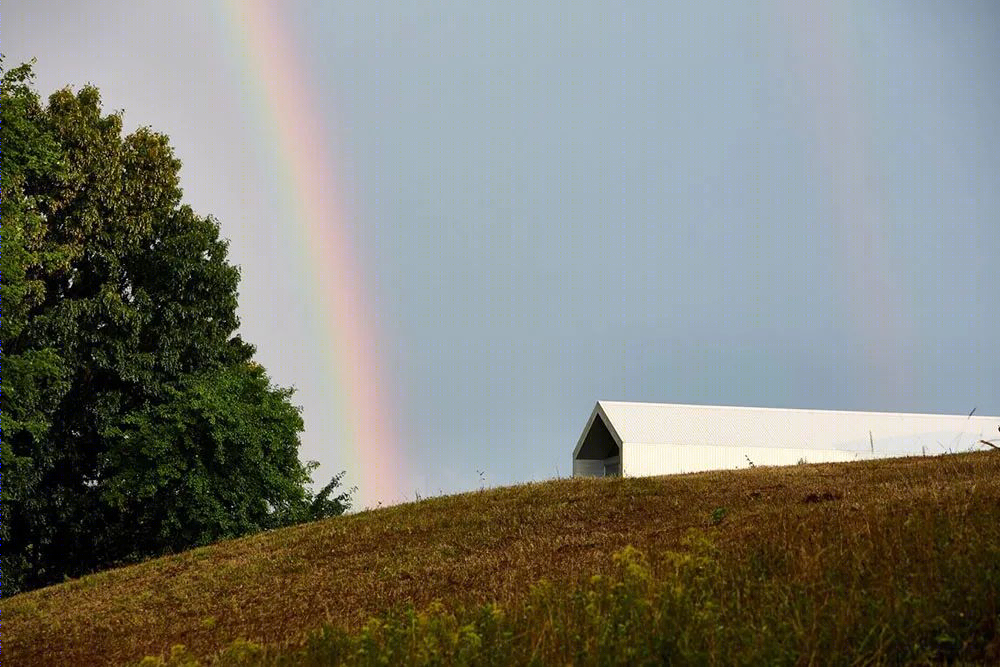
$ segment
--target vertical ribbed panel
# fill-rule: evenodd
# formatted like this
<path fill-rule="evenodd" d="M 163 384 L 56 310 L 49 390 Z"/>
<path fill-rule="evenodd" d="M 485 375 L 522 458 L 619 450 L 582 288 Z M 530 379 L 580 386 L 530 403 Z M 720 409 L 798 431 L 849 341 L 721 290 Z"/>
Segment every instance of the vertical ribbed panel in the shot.
<path fill-rule="evenodd" d="M 813 463 L 850 461 L 872 458 L 870 453 L 839 450 L 729 446 L 719 447 L 700 445 L 678 445 L 635 443 L 623 443 L 623 475 L 628 476 L 647 476 L 745 468 L 750 467 L 751 462 L 756 466 L 794 465 L 800 462 Z"/>

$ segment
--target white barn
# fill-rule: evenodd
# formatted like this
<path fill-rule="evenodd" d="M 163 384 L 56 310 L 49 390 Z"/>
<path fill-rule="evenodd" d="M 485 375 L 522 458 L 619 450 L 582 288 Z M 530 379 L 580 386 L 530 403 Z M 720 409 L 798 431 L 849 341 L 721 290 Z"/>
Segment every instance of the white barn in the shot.
<path fill-rule="evenodd" d="M 598 401 L 573 452 L 573 476 L 646 476 L 763 466 L 846 461 L 884 457 L 954 452 L 985 448 L 981 440 L 997 442 L 1000 417 L 787 409 Z"/>

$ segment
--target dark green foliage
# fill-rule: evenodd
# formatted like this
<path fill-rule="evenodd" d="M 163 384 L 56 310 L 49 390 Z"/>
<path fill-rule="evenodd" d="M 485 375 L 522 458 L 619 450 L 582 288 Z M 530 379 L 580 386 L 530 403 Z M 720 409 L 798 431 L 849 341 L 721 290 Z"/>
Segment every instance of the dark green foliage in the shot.
<path fill-rule="evenodd" d="M 721 524 L 726 515 L 727 511 L 725 507 L 718 507 L 713 510 L 711 514 L 710 521 L 712 525 L 717 525 Z"/>
<path fill-rule="evenodd" d="M 5 595 L 114 565 L 247 533 L 343 512 L 350 502 L 346 494 L 329 498 L 340 477 L 315 497 L 305 488 L 311 468 L 296 457 L 303 423 L 289 391 L 272 386 L 264 370 L 252 361 L 255 349 L 235 335 L 239 269 L 227 263 L 227 242 L 219 238 L 219 223 L 180 204 L 179 166 L 166 137 L 144 127 L 123 138 L 121 116 L 102 115 L 99 92 L 93 87 L 55 92 L 44 108 L 32 88 L 30 64 L 3 73 L 0 130 L 2 165 L 2 362 L 3 571 Z"/>

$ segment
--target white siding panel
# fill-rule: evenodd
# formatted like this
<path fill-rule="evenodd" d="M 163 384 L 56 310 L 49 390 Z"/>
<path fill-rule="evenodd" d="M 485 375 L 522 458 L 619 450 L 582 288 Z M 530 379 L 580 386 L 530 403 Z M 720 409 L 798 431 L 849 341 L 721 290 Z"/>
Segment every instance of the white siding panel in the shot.
<path fill-rule="evenodd" d="M 828 449 L 783 448 L 748 446 L 727 446 L 632 443 L 623 443 L 623 476 L 646 476 L 744 468 L 750 467 L 750 460 L 756 466 L 770 466 L 793 465 L 803 461 L 811 463 L 852 461 L 873 458 L 870 453 Z"/>

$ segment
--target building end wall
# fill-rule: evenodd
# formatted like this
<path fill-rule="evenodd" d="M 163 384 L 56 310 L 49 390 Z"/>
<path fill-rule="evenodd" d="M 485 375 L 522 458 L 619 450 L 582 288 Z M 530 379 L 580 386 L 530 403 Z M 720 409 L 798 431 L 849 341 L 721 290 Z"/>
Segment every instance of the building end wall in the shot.
<path fill-rule="evenodd" d="M 573 477 L 601 477 L 605 476 L 604 459 L 575 459 L 573 462 Z"/>

